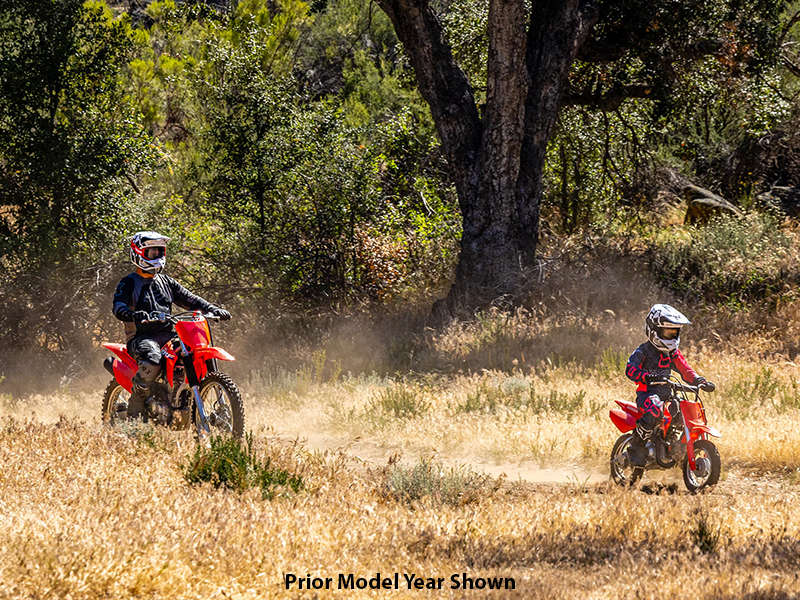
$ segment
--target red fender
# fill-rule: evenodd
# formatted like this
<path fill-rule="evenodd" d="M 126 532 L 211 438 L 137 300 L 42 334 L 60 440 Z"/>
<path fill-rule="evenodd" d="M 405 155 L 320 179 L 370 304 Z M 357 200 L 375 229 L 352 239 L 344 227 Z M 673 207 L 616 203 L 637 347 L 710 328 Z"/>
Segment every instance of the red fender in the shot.
<path fill-rule="evenodd" d="M 705 433 L 712 436 L 717 437 L 721 437 L 721 433 L 715 428 L 711 427 L 700 421 L 691 420 L 687 424 L 691 432 L 692 439 L 698 439 L 701 433 Z"/>
<path fill-rule="evenodd" d="M 115 380 L 129 392 L 131 392 L 132 386 L 132 379 L 137 371 L 139 366 L 129 354 L 125 345 L 112 343 L 103 343 L 102 346 L 113 352 L 118 358 L 112 361 L 113 372 Z"/>
<path fill-rule="evenodd" d="M 226 361 L 233 361 L 236 359 L 229 353 L 222 348 L 214 347 L 197 348 L 193 353 L 195 357 L 195 360 L 199 360 L 204 362 L 209 359 L 214 358 Z"/>
<path fill-rule="evenodd" d="M 629 413 L 629 412 L 618 409 L 610 409 L 609 414 L 612 421 L 623 434 L 634 429 L 636 424 L 636 417 Z"/>

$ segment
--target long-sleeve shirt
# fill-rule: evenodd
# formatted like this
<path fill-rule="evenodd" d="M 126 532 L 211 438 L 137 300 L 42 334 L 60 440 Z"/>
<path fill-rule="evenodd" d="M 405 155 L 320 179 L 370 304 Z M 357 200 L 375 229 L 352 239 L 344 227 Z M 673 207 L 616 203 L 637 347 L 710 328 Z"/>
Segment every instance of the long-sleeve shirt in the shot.
<path fill-rule="evenodd" d="M 648 386 L 646 382 L 646 374 L 654 374 L 656 379 L 662 381 L 666 380 L 672 371 L 678 371 L 685 382 L 689 384 L 694 384 L 699 375 L 689 366 L 686 360 L 678 349 L 666 355 L 660 351 L 648 341 L 639 346 L 629 357 L 626 369 L 626 377 L 639 384 L 636 391 L 651 391 L 651 387 L 654 388 L 662 386 Z"/>
<path fill-rule="evenodd" d="M 171 277 L 163 274 L 157 274 L 151 278 L 144 277 L 134 272 L 122 279 L 117 286 L 114 296 L 112 313 L 125 324 L 126 341 L 136 334 L 155 335 L 171 329 L 172 325 L 168 323 L 156 322 L 141 323 L 137 324 L 133 322 L 132 311 L 161 312 L 171 314 L 171 307 L 173 303 L 187 310 L 202 310 L 209 313 L 214 306 L 188 290 Z"/>

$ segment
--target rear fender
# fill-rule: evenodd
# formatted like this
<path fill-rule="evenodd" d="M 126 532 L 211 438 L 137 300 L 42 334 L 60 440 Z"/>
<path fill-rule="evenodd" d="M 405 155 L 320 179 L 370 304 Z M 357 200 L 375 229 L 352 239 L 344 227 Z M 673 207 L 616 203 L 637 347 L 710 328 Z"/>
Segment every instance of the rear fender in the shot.
<path fill-rule="evenodd" d="M 626 411 L 618 409 L 610 409 L 609 414 L 612 421 L 622 433 L 626 433 L 634 429 L 636 424 L 636 417 Z"/>

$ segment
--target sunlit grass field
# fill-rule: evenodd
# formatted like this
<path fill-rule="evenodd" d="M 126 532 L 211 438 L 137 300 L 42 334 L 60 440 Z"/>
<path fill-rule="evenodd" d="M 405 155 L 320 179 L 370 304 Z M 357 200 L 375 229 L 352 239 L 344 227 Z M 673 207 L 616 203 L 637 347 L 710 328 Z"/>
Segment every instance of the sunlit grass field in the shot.
<path fill-rule="evenodd" d="M 95 389 L 68 388 L 50 396 L 0 396 L 0 598 L 479 598 L 609 598 L 783 599 L 800 597 L 800 367 L 796 362 L 800 309 L 792 299 L 766 312 L 695 308 L 681 346 L 691 365 L 719 386 L 704 397 L 710 422 L 721 431 L 722 480 L 709 494 L 687 494 L 679 471 L 649 473 L 636 489 L 619 489 L 608 482 L 608 453 L 619 433 L 607 417 L 615 399 L 633 399 L 635 386 L 622 375 L 627 356 L 643 339 L 641 322 L 650 304 L 663 300 L 657 287 L 620 269 L 560 283 L 552 303 L 510 313 L 490 311 L 441 327 L 374 321 L 369 327 L 350 321 L 315 347 L 257 349 L 231 339 L 233 353 L 246 361 L 227 365 L 242 390 L 256 464 L 240 469 L 241 481 L 255 481 L 255 471 L 288 474 L 297 485 L 231 485 L 214 476 L 202 482 L 193 435 L 132 423 L 111 430 L 99 424 L 103 371 Z M 396 373 L 367 368 L 391 353 L 408 357 L 408 368 Z M 270 353 L 296 356 L 296 369 L 268 361 Z M 355 589 L 338 589 L 351 576 Z"/>
<path fill-rule="evenodd" d="M 192 435 L 134 424 L 109 430 L 98 423 L 100 392 L 25 399 L 4 398 L 0 441 L 0 598 L 323 598 L 332 597 L 653 598 L 690 594 L 696 598 L 790 598 L 800 596 L 800 420 L 797 366 L 790 361 L 739 358 L 699 347 L 686 351 L 695 367 L 718 383 L 718 392 L 705 395 L 710 421 L 722 431 L 723 478 L 712 493 L 694 496 L 685 492 L 679 471 L 649 474 L 640 488 L 625 491 L 608 484 L 608 453 L 618 433 L 606 416 L 615 398 L 632 398 L 633 386 L 620 375 L 626 352 L 608 352 L 590 368 L 579 363 L 518 365 L 515 370 L 442 375 L 352 376 L 332 370 L 321 352 L 297 372 L 254 373 L 243 381 L 248 422 L 259 457 L 303 479 L 298 492 L 278 485 L 268 499 L 257 489 L 239 491 L 188 481 L 195 444 Z M 465 579 L 503 581 L 503 590 L 460 588 Z M 330 589 L 299 589 L 297 580 L 286 586 L 289 573 L 312 584 L 330 578 Z M 353 574 L 367 589 L 338 589 L 339 577 Z M 368 581 L 380 573 L 390 589 L 370 590 Z M 409 585 L 404 575 L 422 578 L 422 590 Z"/>

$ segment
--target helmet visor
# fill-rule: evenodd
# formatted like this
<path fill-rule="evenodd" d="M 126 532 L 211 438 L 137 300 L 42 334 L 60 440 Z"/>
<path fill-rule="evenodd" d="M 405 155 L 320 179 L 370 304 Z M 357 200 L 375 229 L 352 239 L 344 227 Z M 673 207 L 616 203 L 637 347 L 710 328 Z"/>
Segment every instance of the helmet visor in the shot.
<path fill-rule="evenodd" d="M 672 328 L 664 327 L 660 329 L 660 333 L 659 337 L 666 340 L 674 340 L 679 338 L 680 334 L 680 328 Z"/>
<path fill-rule="evenodd" d="M 144 248 L 143 253 L 144 258 L 148 260 L 155 260 L 161 258 L 165 256 L 165 247 L 161 246 L 152 246 Z"/>

